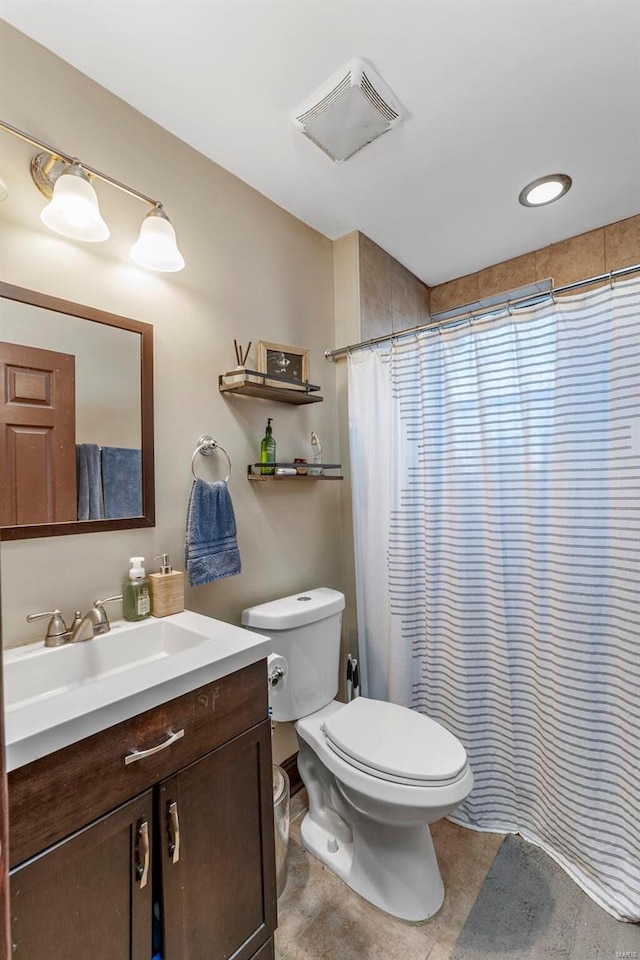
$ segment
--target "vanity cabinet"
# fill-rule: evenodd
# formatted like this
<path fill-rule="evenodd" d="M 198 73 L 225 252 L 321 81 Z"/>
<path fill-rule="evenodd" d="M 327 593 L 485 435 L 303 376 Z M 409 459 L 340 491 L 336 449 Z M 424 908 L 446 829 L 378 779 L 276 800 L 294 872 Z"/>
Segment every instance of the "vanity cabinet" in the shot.
<path fill-rule="evenodd" d="M 263 824 L 273 820 L 272 786 L 268 792 L 260 789 L 263 766 L 267 757 L 271 776 L 269 752 L 270 730 L 268 723 L 245 734 L 162 783 L 158 792 L 158 820 L 163 837 L 161 865 L 164 930 L 164 960 L 240 957 L 250 958 L 261 945 L 261 933 L 264 929 L 264 889 L 269 883 L 263 851 Z M 242 953 L 236 953 L 239 944 L 245 944 Z"/>
<path fill-rule="evenodd" d="M 270 960 L 276 919 L 276 903 L 270 723 L 268 719 L 266 661 L 261 661 L 9 773 L 12 939 L 14 960 L 150 960 L 152 953 L 152 915 L 154 902 L 159 905 L 163 937 L 162 960 Z M 170 741 L 166 747 L 148 755 L 140 755 Z"/>
<path fill-rule="evenodd" d="M 151 955 L 152 891 L 149 847 L 144 839 L 150 837 L 153 807 L 151 790 L 15 869 L 10 876 L 11 908 L 11 932 L 14 957 L 53 960 L 67 960 L 71 957 L 90 957 L 95 960 L 149 960 Z"/>

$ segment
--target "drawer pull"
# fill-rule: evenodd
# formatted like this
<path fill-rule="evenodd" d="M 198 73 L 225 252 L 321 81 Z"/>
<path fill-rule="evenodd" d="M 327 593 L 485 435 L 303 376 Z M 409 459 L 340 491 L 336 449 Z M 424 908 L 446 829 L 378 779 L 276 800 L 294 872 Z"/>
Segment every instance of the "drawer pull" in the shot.
<path fill-rule="evenodd" d="M 125 765 L 129 765 L 133 763 L 153 755 L 165 749 L 184 737 L 184 729 L 170 735 L 164 742 L 146 750 L 140 751 L 135 750 L 131 753 L 125 756 L 124 761 Z"/>
<path fill-rule="evenodd" d="M 180 858 L 180 831 L 177 802 L 173 801 L 168 804 L 168 828 L 169 840 L 168 851 L 172 863 L 177 863 Z"/>
<path fill-rule="evenodd" d="M 136 878 L 139 882 L 141 891 L 147 885 L 148 879 L 150 855 L 149 836 L 149 830 L 147 821 L 146 820 L 139 823 L 137 834 L 136 857 L 137 861 L 136 866 Z M 142 865 L 139 861 L 140 853 L 142 857 Z"/>

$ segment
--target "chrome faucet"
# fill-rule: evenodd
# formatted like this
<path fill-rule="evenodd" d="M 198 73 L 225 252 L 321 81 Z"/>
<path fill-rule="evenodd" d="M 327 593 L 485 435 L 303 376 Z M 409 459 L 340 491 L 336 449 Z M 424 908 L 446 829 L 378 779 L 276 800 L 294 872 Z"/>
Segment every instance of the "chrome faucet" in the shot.
<path fill-rule="evenodd" d="M 110 631 L 110 624 L 104 606 L 107 603 L 123 600 L 122 595 L 118 595 L 104 600 L 96 600 L 93 605 L 83 617 L 80 611 L 76 611 L 71 627 L 67 627 L 59 609 L 51 611 L 27 615 L 26 620 L 30 623 L 45 617 L 51 617 L 44 640 L 45 647 L 56 647 L 69 643 L 74 643 L 87 640 Z"/>

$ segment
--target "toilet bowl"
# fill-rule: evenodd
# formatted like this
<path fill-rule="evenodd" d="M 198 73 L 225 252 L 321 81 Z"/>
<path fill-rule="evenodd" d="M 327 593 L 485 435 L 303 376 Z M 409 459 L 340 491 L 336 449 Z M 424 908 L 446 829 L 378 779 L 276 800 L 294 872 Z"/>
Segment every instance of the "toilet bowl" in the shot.
<path fill-rule="evenodd" d="M 445 895 L 428 824 L 450 813 L 471 793 L 473 776 L 462 744 L 440 724 L 403 706 L 359 697 L 347 704 L 336 702 L 341 615 L 345 597 L 336 591 L 322 588 L 243 610 L 242 624 L 271 637 L 273 651 L 288 660 L 287 677 L 272 689 L 271 701 L 274 720 L 294 720 L 299 743 L 298 769 L 309 796 L 309 810 L 301 824 L 303 846 L 370 903 L 399 918 L 412 921 L 425 920 L 439 910 Z"/>

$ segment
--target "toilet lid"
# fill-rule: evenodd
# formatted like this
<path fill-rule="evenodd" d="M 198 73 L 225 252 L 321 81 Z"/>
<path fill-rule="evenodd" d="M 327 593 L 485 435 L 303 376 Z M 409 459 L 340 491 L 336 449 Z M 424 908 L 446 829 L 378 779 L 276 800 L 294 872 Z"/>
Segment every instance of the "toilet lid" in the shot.
<path fill-rule="evenodd" d="M 387 702 L 358 697 L 330 716 L 324 723 L 324 730 L 329 744 L 345 760 L 353 760 L 355 765 L 385 779 L 396 779 L 401 782 L 419 785 L 454 780 L 467 765 L 467 757 L 463 746 L 456 738 L 437 722 L 408 708 Z"/>

